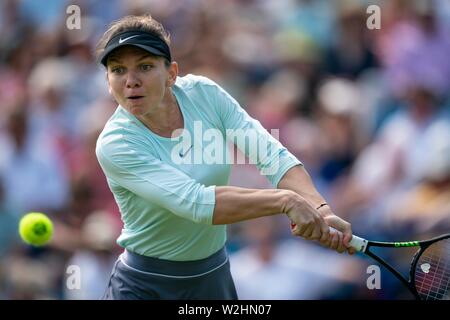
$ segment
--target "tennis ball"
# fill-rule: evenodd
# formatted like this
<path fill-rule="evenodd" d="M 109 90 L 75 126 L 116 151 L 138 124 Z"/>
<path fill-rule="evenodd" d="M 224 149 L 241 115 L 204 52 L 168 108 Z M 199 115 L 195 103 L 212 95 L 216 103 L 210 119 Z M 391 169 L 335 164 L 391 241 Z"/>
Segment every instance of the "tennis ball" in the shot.
<path fill-rule="evenodd" d="M 27 214 L 22 217 L 19 223 L 19 233 L 23 241 L 31 245 L 36 246 L 41 246 L 46 244 L 51 238 L 53 234 L 53 223 L 45 214 L 37 212 L 32 212 Z"/>

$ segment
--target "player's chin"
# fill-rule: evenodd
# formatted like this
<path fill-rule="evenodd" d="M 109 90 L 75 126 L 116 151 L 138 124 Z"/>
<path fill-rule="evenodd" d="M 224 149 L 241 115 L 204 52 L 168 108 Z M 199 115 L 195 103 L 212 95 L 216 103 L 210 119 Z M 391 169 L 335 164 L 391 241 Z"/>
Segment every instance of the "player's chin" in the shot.
<path fill-rule="evenodd" d="M 140 116 L 145 114 L 145 109 L 144 104 L 136 103 L 129 103 L 126 109 L 131 113 L 136 116 Z"/>

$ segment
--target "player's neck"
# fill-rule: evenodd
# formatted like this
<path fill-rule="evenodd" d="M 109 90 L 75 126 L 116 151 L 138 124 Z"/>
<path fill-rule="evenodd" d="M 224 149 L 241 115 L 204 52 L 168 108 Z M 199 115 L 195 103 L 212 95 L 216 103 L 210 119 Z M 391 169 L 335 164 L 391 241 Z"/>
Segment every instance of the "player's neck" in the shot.
<path fill-rule="evenodd" d="M 174 130 L 184 127 L 184 119 L 175 97 L 171 89 L 169 88 L 164 97 L 161 103 L 158 107 L 156 111 L 151 114 L 144 115 L 139 118 L 151 131 L 161 136 L 166 137 L 171 137 Z"/>

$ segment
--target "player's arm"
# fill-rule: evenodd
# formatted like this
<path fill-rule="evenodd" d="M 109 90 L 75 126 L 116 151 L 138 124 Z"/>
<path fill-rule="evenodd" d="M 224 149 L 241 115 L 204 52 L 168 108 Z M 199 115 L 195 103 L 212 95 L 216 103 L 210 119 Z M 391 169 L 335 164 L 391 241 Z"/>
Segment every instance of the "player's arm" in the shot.
<path fill-rule="evenodd" d="M 291 220 L 299 226 L 292 234 L 318 240 L 322 235 L 327 236 L 328 228 L 320 214 L 298 195 L 291 191 L 274 189 L 268 190 L 249 189 L 221 186 L 206 186 L 196 181 L 178 169 L 162 161 L 154 155 L 141 148 L 133 135 L 127 138 L 119 135 L 103 139 L 97 144 L 96 153 L 100 164 L 108 179 L 151 203 L 155 204 L 166 209 L 179 216 L 198 223 L 211 224 L 226 224 L 273 214 L 286 213 Z"/>
<path fill-rule="evenodd" d="M 303 166 L 294 166 L 286 172 L 279 182 L 278 187 L 280 189 L 285 189 L 290 190 L 298 194 L 303 198 L 310 203 L 312 207 L 317 209 L 328 225 L 343 233 L 332 233 L 331 242 L 329 243 L 321 243 L 332 248 L 340 252 L 344 251 L 345 247 L 349 247 L 349 242 L 352 236 L 352 232 L 350 223 L 335 215 L 329 205 L 321 205 L 326 203 L 326 201 L 316 189 L 310 176 Z"/>
<path fill-rule="evenodd" d="M 238 102 L 219 86 L 210 82 L 207 99 L 211 99 L 211 105 L 216 107 L 215 108 L 225 129 L 239 130 L 250 131 L 254 133 L 258 142 L 258 151 L 262 149 L 266 152 L 251 152 L 251 148 L 245 143 L 245 139 L 237 140 L 236 145 L 250 160 L 253 164 L 254 162 L 262 174 L 265 175 L 272 185 L 277 186 L 281 177 L 290 168 L 301 162 L 288 152 L 286 148 L 282 146 L 280 142 L 270 135 L 260 122 L 250 117 L 246 111 L 240 106 Z M 309 201 L 296 192 L 300 196 L 304 202 L 308 203 L 308 210 L 315 210 L 315 215 L 321 215 L 312 206 Z M 227 132 L 227 137 L 230 141 L 234 141 L 232 136 Z M 296 188 L 291 188 L 295 192 Z M 312 211 L 307 211 L 312 215 Z M 294 229 L 295 234 L 298 229 Z"/>
<path fill-rule="evenodd" d="M 319 207 L 322 204 L 327 202 L 317 190 L 314 185 L 310 176 L 303 166 L 299 165 L 300 166 L 295 166 L 289 169 L 281 179 L 278 184 L 278 188 L 281 189 L 291 190 L 300 195 L 309 202 L 315 208 Z M 329 208 L 329 206 L 323 206 L 321 209 L 326 207 Z"/>
<path fill-rule="evenodd" d="M 307 201 L 297 194 L 289 190 L 269 189 L 251 189 L 228 186 L 216 187 L 216 202 L 213 215 L 213 224 L 227 224 L 256 218 L 264 216 L 286 213 L 293 223 L 297 224 L 298 226 L 293 233 L 300 236 L 310 239 L 326 241 L 329 235 L 329 228 L 321 216 Z"/>

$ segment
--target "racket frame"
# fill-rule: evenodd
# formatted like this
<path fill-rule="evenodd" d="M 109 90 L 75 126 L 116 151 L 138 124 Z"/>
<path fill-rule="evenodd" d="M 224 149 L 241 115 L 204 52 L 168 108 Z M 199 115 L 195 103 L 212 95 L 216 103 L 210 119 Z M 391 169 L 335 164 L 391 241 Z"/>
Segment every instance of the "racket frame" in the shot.
<path fill-rule="evenodd" d="M 419 241 L 393 242 L 388 242 L 372 241 L 353 235 L 350 244 L 356 250 L 365 254 L 378 262 L 386 268 L 412 293 L 415 299 L 422 300 L 414 284 L 415 278 L 415 271 L 417 263 L 420 257 L 427 248 L 434 243 L 443 239 L 450 238 L 450 234 L 444 234 L 427 240 Z M 419 247 L 419 249 L 414 255 L 411 264 L 409 275 L 409 281 L 391 265 L 386 261 L 369 250 L 372 247 L 387 247 L 396 248 L 415 247 Z"/>

